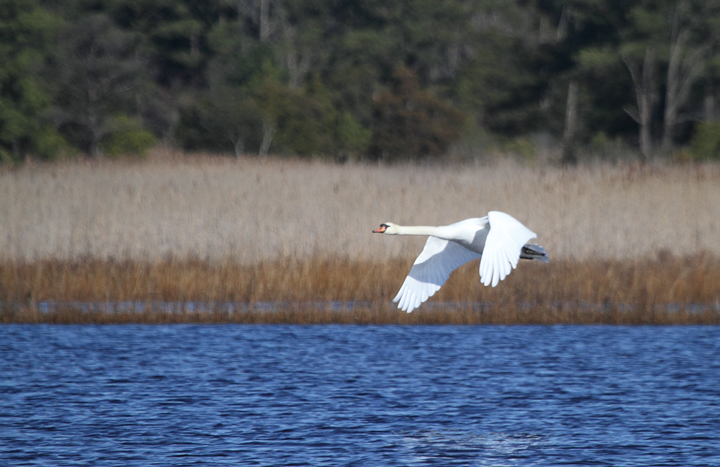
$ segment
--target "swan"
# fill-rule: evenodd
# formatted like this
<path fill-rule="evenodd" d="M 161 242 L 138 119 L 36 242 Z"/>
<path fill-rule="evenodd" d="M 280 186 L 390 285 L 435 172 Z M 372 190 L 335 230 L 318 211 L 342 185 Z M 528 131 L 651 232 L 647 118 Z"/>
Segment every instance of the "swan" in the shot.
<path fill-rule="evenodd" d="M 388 222 L 383 223 L 372 232 L 388 235 L 406 235 L 429 236 L 424 248 L 417 258 L 393 302 L 397 302 L 399 308 L 410 313 L 441 288 L 452 272 L 460 266 L 474 259 L 481 258 L 479 272 L 482 283 L 494 287 L 516 267 L 519 259 L 535 259 L 549 264 L 549 258 L 543 246 L 525 243 L 537 235 L 510 215 L 497 211 L 490 211 L 487 216 L 480 218 L 471 218 L 445 226 L 403 226 Z"/>

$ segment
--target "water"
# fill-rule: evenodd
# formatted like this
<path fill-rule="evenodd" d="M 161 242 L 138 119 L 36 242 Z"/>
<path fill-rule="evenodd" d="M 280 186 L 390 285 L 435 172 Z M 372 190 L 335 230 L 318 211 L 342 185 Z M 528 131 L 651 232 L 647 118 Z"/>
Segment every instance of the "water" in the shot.
<path fill-rule="evenodd" d="M 469 326 L 465 327 L 339 326 L 9 326 L 0 326 L 0 464 L 52 466 L 247 465 L 373 466 L 460 465 L 524 466 L 587 465 L 720 465 L 720 327 L 695 327 Z"/>

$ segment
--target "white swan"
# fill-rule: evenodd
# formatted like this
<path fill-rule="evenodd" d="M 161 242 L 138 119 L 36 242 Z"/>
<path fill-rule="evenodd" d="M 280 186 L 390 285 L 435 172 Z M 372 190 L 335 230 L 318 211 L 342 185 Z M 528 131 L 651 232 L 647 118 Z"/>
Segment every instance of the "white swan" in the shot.
<path fill-rule="evenodd" d="M 486 217 L 468 219 L 446 226 L 401 226 L 387 221 L 372 232 L 390 235 L 416 235 L 429 236 L 424 248 L 414 263 L 408 275 L 393 302 L 399 302 L 397 307 L 410 313 L 441 288 L 453 270 L 469 261 L 481 257 L 479 271 L 482 283 L 486 286 L 490 285 L 494 287 L 516 267 L 519 259 L 536 259 L 546 263 L 550 261 L 543 247 L 535 244 L 526 244 L 535 234 L 510 215 L 496 211 L 490 211 Z"/>

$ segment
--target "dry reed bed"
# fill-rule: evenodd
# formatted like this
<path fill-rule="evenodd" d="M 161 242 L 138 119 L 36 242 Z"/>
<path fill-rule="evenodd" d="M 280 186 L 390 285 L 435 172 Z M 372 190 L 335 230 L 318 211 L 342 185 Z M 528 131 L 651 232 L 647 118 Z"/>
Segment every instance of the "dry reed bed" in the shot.
<path fill-rule="evenodd" d="M 635 259 L 653 256 L 664 249 L 678 256 L 691 256 L 716 249 L 720 224 L 720 165 L 654 166 L 605 166 L 570 169 L 528 167 L 517 165 L 429 167 L 425 166 L 336 165 L 318 162 L 200 157 L 184 158 L 158 150 L 148 161 L 69 162 L 0 170 L 0 257 L 0 261 L 75 260 L 83 258 L 156 262 L 171 256 L 179 259 L 198 258 L 212 262 L 234 261 L 245 265 L 285 258 L 346 258 L 353 261 L 392 258 L 413 259 L 421 249 L 424 239 L 388 238 L 370 234 L 370 230 L 386 220 L 407 224 L 445 224 L 497 210 L 508 212 L 530 227 L 554 259 Z"/>
<path fill-rule="evenodd" d="M 157 150 L 147 161 L 66 162 L 0 170 L 0 256 L 0 321 L 131 322 L 322 322 L 409 323 L 694 322 L 717 323 L 720 276 L 717 242 L 720 223 L 720 165 L 654 166 L 604 166 L 569 169 L 527 167 L 509 163 L 490 166 L 346 165 L 273 159 L 186 157 Z M 381 222 L 389 220 L 406 224 L 444 224 L 484 214 L 490 209 L 509 212 L 538 233 L 537 242 L 545 246 L 553 261 L 550 265 L 526 263 L 495 289 L 480 286 L 476 262 L 460 269 L 433 300 L 453 306 L 426 306 L 407 317 L 389 304 L 423 244 L 423 238 L 386 237 L 369 233 Z M 39 313 L 34 304 L 43 301 L 188 301 L 256 303 L 266 301 L 287 303 L 282 309 L 264 313 L 167 313 L 157 310 L 138 313 L 81 313 L 72 305 L 48 314 Z M 319 301 L 351 301 L 363 305 L 346 311 L 307 305 Z M 691 303 L 707 306 L 702 313 L 688 312 Z M 667 304 L 679 304 L 685 311 L 667 312 Z"/>
<path fill-rule="evenodd" d="M 479 283 L 476 261 L 459 269 L 431 301 L 409 317 L 389 303 L 410 267 L 403 259 L 380 262 L 337 260 L 282 260 L 243 266 L 235 263 L 215 264 L 203 261 L 170 260 L 156 263 L 87 261 L 79 262 L 48 261 L 0 264 L 0 293 L 6 305 L 0 305 L 0 322 L 142 322 L 146 323 L 185 322 L 305 323 L 426 324 L 612 323 L 617 324 L 720 324 L 720 258 L 708 255 L 679 258 L 667 254 L 654 259 L 585 261 L 560 260 L 548 265 L 524 263 L 497 288 L 485 288 Z M 174 313 L 152 308 L 152 302 L 199 302 L 212 303 L 231 302 L 249 304 L 264 302 L 285 303 L 268 311 L 254 311 L 252 306 L 233 314 L 219 311 Z M 142 312 L 83 312 L 71 302 L 104 302 L 146 302 L 150 305 Z M 51 313 L 39 313 L 36 303 L 53 300 L 62 303 Z M 337 301 L 349 304 L 345 309 L 328 305 Z"/>

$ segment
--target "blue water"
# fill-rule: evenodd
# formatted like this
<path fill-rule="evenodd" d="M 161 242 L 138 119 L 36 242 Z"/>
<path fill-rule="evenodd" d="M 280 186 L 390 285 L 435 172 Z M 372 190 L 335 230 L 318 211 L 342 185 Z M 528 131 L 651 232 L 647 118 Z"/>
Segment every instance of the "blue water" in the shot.
<path fill-rule="evenodd" d="M 720 465 L 720 328 L 714 327 L 467 326 L 463 327 L 341 326 L 31 326 L 0 326 L 0 465 L 91 466 L 278 465 L 342 466 L 489 465 L 496 466 L 617 465 Z"/>

